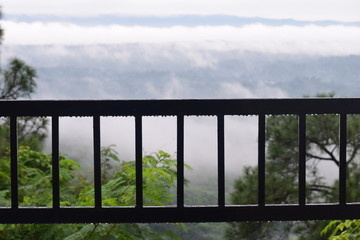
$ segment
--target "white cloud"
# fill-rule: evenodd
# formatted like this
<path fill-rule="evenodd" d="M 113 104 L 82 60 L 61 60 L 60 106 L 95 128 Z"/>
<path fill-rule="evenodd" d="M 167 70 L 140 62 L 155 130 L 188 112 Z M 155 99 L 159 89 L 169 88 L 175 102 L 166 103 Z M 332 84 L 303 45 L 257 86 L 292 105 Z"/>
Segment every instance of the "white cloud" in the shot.
<path fill-rule="evenodd" d="M 165 28 L 145 27 L 130 27 L 118 25 L 102 26 L 82 26 L 70 24 L 52 23 L 21 23 L 10 21 L 3 21 L 3 26 L 5 30 L 5 35 L 4 44 L 9 45 L 40 45 L 49 44 L 72 45 L 112 44 L 135 43 L 154 43 L 158 44 L 171 43 L 182 43 L 184 46 L 196 44 L 201 48 L 217 49 L 222 50 L 245 50 L 272 53 L 338 55 L 360 54 L 360 27 L 336 25 L 332 26 L 319 26 L 315 25 L 299 26 L 269 26 L 261 24 L 253 24 L 240 27 L 228 26 L 205 26 L 191 27 L 177 26 Z M 201 56 L 193 53 L 188 56 L 199 64 L 199 66 L 216 64 L 205 56 Z"/>
<path fill-rule="evenodd" d="M 172 77 L 172 78 L 168 80 L 164 86 L 157 84 L 153 84 L 151 83 L 147 84 L 146 89 L 149 94 L 153 96 L 158 96 L 158 98 L 165 99 L 169 99 L 184 98 L 192 90 L 186 86 L 181 79 L 175 78 L 177 77 Z"/>
<path fill-rule="evenodd" d="M 186 46 L 185 48 L 183 45 L 182 49 L 183 51 L 182 53 L 186 56 L 189 61 L 194 63 L 194 66 L 201 68 L 211 68 L 215 67 L 217 63 L 217 59 L 211 54 L 208 52 L 201 51 L 202 49 Z"/>
<path fill-rule="evenodd" d="M 318 1 L 304 0 L 293 1 L 285 0 L 270 0 L 266 1 L 260 0 L 224 0 L 220 1 L 212 0 L 155 0 L 151 1 L 145 0 L 120 1 L 116 0 L 67 0 L 57 1 L 35 0 L 31 1 L 11 0 L 2 0 L 3 12 L 10 14 L 44 14 L 66 16 L 91 16 L 103 14 L 112 14 L 132 16 L 147 15 L 165 16 L 174 15 L 193 14 L 200 15 L 219 14 L 241 16 L 246 17 L 287 18 L 306 20 L 327 20 L 352 21 L 360 21 L 360 16 L 359 12 L 360 6 L 359 0 L 316 0 Z"/>
<path fill-rule="evenodd" d="M 224 93 L 224 95 L 230 98 L 255 98 L 256 96 L 250 89 L 246 88 L 239 83 L 233 82 L 235 83 L 227 82 L 226 82 L 221 84 L 221 89 Z"/>
<path fill-rule="evenodd" d="M 282 90 L 278 88 L 272 87 L 269 86 L 263 83 L 257 83 L 257 86 L 252 89 L 247 88 L 242 85 L 241 83 L 235 82 L 225 82 L 220 84 L 221 96 L 219 97 L 232 98 L 285 98 L 289 96 Z"/>

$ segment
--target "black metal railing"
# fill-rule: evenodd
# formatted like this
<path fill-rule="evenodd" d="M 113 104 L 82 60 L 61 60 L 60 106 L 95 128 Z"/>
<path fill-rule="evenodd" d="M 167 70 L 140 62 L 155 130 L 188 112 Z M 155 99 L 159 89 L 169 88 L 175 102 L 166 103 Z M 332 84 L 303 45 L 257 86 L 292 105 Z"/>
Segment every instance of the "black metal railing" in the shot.
<path fill-rule="evenodd" d="M 203 222 L 242 221 L 320 220 L 325 219 L 347 219 L 360 218 L 360 204 L 346 202 L 346 148 L 347 114 L 360 114 L 360 99 L 245 99 L 223 100 L 121 100 L 57 101 L 0 101 L 0 117 L 9 117 L 10 121 L 11 175 L 11 207 L 5 208 L 0 208 L 0 223 L 74 223 L 147 222 Z M 142 163 L 142 120 L 143 116 L 175 116 L 177 120 L 177 206 L 155 207 L 143 206 Z M 135 118 L 136 203 L 134 207 L 103 207 L 101 192 L 101 164 L 100 119 L 107 116 L 131 116 Z M 93 134 L 95 207 L 60 207 L 59 172 L 59 118 L 68 116 L 73 117 L 93 117 Z M 17 118 L 22 116 L 37 117 L 50 117 L 52 125 L 52 207 L 42 208 L 27 208 L 19 207 L 18 186 Z M 184 140 L 184 116 L 217 116 L 218 170 L 218 204 L 214 206 L 185 206 L 184 201 Z M 258 117 L 258 203 L 254 205 L 229 206 L 225 204 L 225 175 L 224 118 L 228 115 L 254 115 Z M 306 204 L 306 117 L 310 114 L 339 114 L 340 157 L 339 176 L 340 187 L 338 203 L 328 204 Z M 270 205 L 266 204 L 265 197 L 265 156 L 266 152 L 265 139 L 266 115 L 286 115 L 298 115 L 299 171 L 299 195 L 298 204 L 284 205 L 286 204 Z"/>

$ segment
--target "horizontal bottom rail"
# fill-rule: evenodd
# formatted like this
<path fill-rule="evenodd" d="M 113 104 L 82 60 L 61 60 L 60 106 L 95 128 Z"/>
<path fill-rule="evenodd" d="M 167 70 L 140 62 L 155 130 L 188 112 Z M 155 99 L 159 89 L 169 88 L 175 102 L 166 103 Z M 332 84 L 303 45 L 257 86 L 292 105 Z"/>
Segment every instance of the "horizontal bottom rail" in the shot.
<path fill-rule="evenodd" d="M 0 209 L 0 224 L 17 223 L 156 223 L 179 222 L 225 222 L 248 221 L 289 221 L 312 220 L 351 219 L 360 218 L 360 204 L 350 204 L 346 205 L 330 204 L 328 205 L 308 205 L 304 206 L 294 205 L 278 205 L 256 206 L 238 206 L 216 207 L 207 206 L 178 208 L 174 207 L 155 207 L 133 208 L 120 207 L 118 208 L 74 208 L 61 208 L 57 209 L 49 208 L 17 208 L 19 209 L 3 208 Z"/>

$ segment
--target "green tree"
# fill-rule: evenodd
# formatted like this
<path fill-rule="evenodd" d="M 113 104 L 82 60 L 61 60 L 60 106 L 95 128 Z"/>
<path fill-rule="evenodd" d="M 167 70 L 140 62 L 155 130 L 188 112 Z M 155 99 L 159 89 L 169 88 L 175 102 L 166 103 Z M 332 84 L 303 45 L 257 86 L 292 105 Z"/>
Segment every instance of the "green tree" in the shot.
<path fill-rule="evenodd" d="M 36 70 L 18 58 L 14 58 L 9 61 L 8 66 L 0 71 L 0 100 L 7 100 L 28 99 L 35 90 L 36 88 L 36 83 L 35 79 L 37 76 Z M 43 142 L 46 136 L 46 130 L 48 122 L 46 118 L 37 118 L 23 117 L 18 119 L 18 139 L 19 145 L 31 146 L 32 150 L 40 150 Z M 9 119 L 4 116 L 0 116 L 0 141 L 0 157 L 6 154 L 9 143 Z M 0 26 L 0 45 L 4 32 Z M 0 16 L 1 18 L 1 11 Z"/>
<path fill-rule="evenodd" d="M 35 151 L 26 146 L 20 146 L 18 151 L 19 193 L 19 205 L 24 207 L 29 206 L 52 206 L 52 192 L 51 157 L 50 155 Z M 60 156 L 60 186 L 62 198 L 65 202 L 69 197 L 69 188 L 71 188 L 71 182 L 74 178 L 74 174 L 81 166 L 75 161 L 64 156 Z M 10 186 L 11 182 L 10 175 L 10 161 L 9 157 L 5 156 L 0 159 L 0 187 L 1 199 L 2 207 L 8 207 L 10 203 L 10 195 L 11 197 Z"/>
<path fill-rule="evenodd" d="M 298 118 L 294 116 L 268 116 L 266 120 L 266 203 L 271 204 L 278 204 L 297 203 L 298 193 Z M 306 132 L 307 190 L 306 197 L 307 202 L 338 202 L 338 182 L 332 183 L 326 182 L 319 171 L 318 164 L 325 161 L 330 162 L 335 166 L 339 166 L 339 117 L 335 115 L 308 115 Z M 316 222 L 259 223 L 238 223 L 230 224 L 226 234 L 228 239 L 261 239 L 265 236 L 277 236 L 273 239 L 288 239 L 289 234 L 296 234 L 301 239 L 326 239 L 326 235 L 320 236 L 321 229 L 325 226 L 326 222 L 320 221 Z M 358 186 L 360 177 L 359 166 L 360 132 L 360 115 L 348 116 L 347 127 L 347 163 L 348 169 L 347 174 L 348 186 Z M 234 182 L 235 190 L 230 197 L 233 204 L 244 204 L 257 203 L 257 185 L 257 167 L 245 167 L 242 175 Z M 351 191 L 347 191 L 347 198 L 348 202 L 359 200 L 360 191 L 356 187 Z M 317 97 L 333 97 L 333 94 L 324 94 Z M 274 231 L 279 233 L 274 235 Z"/>
<path fill-rule="evenodd" d="M 54 224 L 11 224 L 9 225 L 0 225 L 0 239 L 161 239 L 178 238 L 172 231 L 157 232 L 145 224 L 64 224 L 60 225 Z M 51 167 L 51 156 L 32 150 L 28 147 L 19 147 L 19 205 L 24 207 L 33 206 L 51 206 L 52 202 Z M 144 197 L 146 205 L 162 205 L 171 204 L 173 200 L 170 189 L 175 186 L 176 176 L 176 159 L 162 151 L 153 154 L 144 156 L 143 163 Z M 112 166 L 113 170 L 102 183 L 103 196 L 102 205 L 107 206 L 135 206 L 135 161 L 120 161 L 115 151 L 111 148 L 105 146 L 102 150 L 102 162 L 113 161 L 117 163 Z M 82 177 L 77 171 L 81 166 L 75 161 L 64 156 L 60 156 L 60 200 L 62 206 L 94 206 L 94 188 L 91 179 Z M 10 161 L 9 157 L 3 157 L 0 161 L 0 205 L 7 208 L 10 204 L 10 177 L 9 173 Z"/>
<path fill-rule="evenodd" d="M 26 64 L 25 62 L 17 58 L 13 58 L 15 59 L 10 60 L 8 68 L 3 71 L 2 72 L 0 98 L 1 99 L 13 100 L 21 98 L 29 98 L 32 92 L 34 92 L 36 85 L 35 79 L 37 75 L 35 69 Z"/>
<path fill-rule="evenodd" d="M 36 77 L 36 70 L 27 64 L 23 61 L 17 58 L 13 58 L 15 59 L 10 60 L 9 65 L 7 69 L 1 71 L 0 88 L 0 99 L 14 100 L 20 98 L 29 98 L 30 94 L 34 92 L 36 85 L 35 79 Z M 0 43 L 1 45 L 4 33 L 3 28 L 0 25 Z M 2 15 L 0 8 L 0 19 Z"/>
<path fill-rule="evenodd" d="M 20 98 L 30 98 L 30 94 L 34 92 L 36 85 L 35 81 L 36 71 L 24 62 L 18 59 L 11 60 L 8 69 L 1 71 L 0 82 L 0 99 L 12 100 L 16 100 Z M 45 118 L 22 117 L 18 119 L 18 139 L 19 145 L 31 146 L 32 150 L 41 150 L 43 141 L 46 137 L 48 120 Z M 4 155 L 9 146 L 10 130 L 9 118 L 3 115 L 0 119 L 0 156 Z"/>

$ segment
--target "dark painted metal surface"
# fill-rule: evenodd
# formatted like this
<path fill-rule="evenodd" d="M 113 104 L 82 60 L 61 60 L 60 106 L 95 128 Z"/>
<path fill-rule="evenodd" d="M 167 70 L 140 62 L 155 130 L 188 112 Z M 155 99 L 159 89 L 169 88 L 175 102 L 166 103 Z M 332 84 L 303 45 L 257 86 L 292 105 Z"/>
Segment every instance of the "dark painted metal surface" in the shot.
<path fill-rule="evenodd" d="M 224 207 L 225 205 L 225 150 L 224 127 L 224 117 L 223 115 L 219 115 L 217 119 L 217 126 L 218 136 L 217 134 L 218 142 L 218 206 L 220 207 Z"/>
<path fill-rule="evenodd" d="M 184 206 L 184 116 L 182 115 L 178 115 L 177 118 L 177 207 L 181 208 L 182 207 Z"/>
<path fill-rule="evenodd" d="M 258 205 L 261 206 L 265 206 L 265 116 L 264 114 L 260 114 L 258 118 Z"/>
<path fill-rule="evenodd" d="M 339 128 L 340 136 L 340 155 L 339 176 L 339 203 L 342 205 L 346 205 L 346 185 L 347 187 L 346 180 L 347 176 L 346 178 L 347 161 L 346 156 L 347 156 L 346 152 L 347 132 L 347 115 L 341 113 L 340 118 L 340 130 Z"/>
<path fill-rule="evenodd" d="M 93 116 L 97 115 L 104 116 L 134 116 L 138 115 L 147 116 L 153 116 L 170 115 L 175 116 L 179 114 L 188 115 L 216 115 L 220 114 L 227 115 L 248 115 L 271 114 L 324 114 L 329 113 L 338 114 L 342 113 L 351 114 L 360 114 L 360 99 L 347 98 L 341 99 L 322 98 L 314 99 L 307 98 L 305 99 L 256 99 L 200 100 L 96 100 L 42 101 L 0 101 L 0 116 L 9 116 L 13 115 L 22 116 L 51 116 L 54 112 L 60 116 Z"/>
<path fill-rule="evenodd" d="M 235 206 L 219 207 L 215 206 L 193 207 L 186 207 L 182 208 L 172 207 L 154 207 L 132 208 L 87 208 L 62 208 L 58 209 L 44 208 L 29 208 L 7 209 L 0 209 L 1 216 L 0 223 L 131 223 L 136 222 L 140 223 L 153 222 L 221 222 L 246 221 L 281 221 L 304 220 L 320 220 L 343 219 L 350 219 L 359 218 L 360 204 L 342 206 L 335 203 L 335 205 L 307 205 L 301 207 L 297 205 L 287 205 L 255 206 Z"/>
<path fill-rule="evenodd" d="M 11 174 L 11 205 L 12 209 L 14 209 L 18 208 L 18 150 L 17 129 L 17 117 L 15 116 L 11 116 L 10 119 L 10 146 L 11 152 L 10 156 L 11 160 L 10 164 Z"/>
<path fill-rule="evenodd" d="M 136 207 L 138 208 L 142 208 L 143 206 L 143 182 L 142 178 L 143 174 L 142 169 L 142 117 L 140 116 L 136 116 L 135 119 L 135 151 L 136 151 L 135 155 L 136 161 L 135 165 L 136 169 Z"/>
<path fill-rule="evenodd" d="M 53 198 L 53 208 L 59 208 L 60 206 L 60 190 L 59 169 L 59 117 L 57 116 L 53 116 L 51 120 L 52 122 L 52 178 Z"/>
<path fill-rule="evenodd" d="M 299 205 L 301 205 L 302 206 L 306 204 L 306 115 L 304 114 L 300 114 L 298 118 L 299 123 L 298 126 L 298 135 L 299 155 L 299 201 L 298 199 Z"/>
<path fill-rule="evenodd" d="M 0 116 L 10 117 L 11 175 L 11 208 L 0 208 L 0 223 L 95 223 L 156 222 L 210 222 L 233 221 L 273 221 L 296 220 L 349 219 L 360 218 L 360 204 L 350 204 L 346 202 L 346 146 L 347 114 L 360 114 L 360 99 L 246 99 L 224 100 L 134 100 L 74 101 L 0 101 Z M 17 138 L 17 118 L 23 116 L 51 116 L 52 122 L 53 206 L 49 208 L 19 208 L 18 203 Z M 59 206 L 59 119 L 62 115 L 75 117 L 88 116 L 93 117 L 94 179 L 95 190 L 94 197 L 96 206 L 88 208 L 75 207 L 71 208 L 63 208 Z M 134 207 L 102 207 L 101 202 L 101 180 L 100 143 L 101 129 L 100 118 L 108 116 L 135 116 L 136 185 L 136 202 Z M 177 195 L 177 205 L 166 207 L 153 207 L 143 206 L 142 155 L 142 116 L 177 116 L 177 156 L 178 160 Z M 326 204 L 312 205 L 306 204 L 306 160 L 305 156 L 306 130 L 306 116 L 310 114 L 338 114 L 340 118 L 340 160 L 339 177 L 340 195 L 338 204 Z M 266 115 L 293 114 L 299 116 L 299 203 L 295 205 L 267 205 L 265 197 L 265 164 L 266 150 L 265 139 Z M 207 115 L 217 116 L 218 189 L 218 206 L 184 206 L 184 141 L 184 116 L 192 116 Z M 225 206 L 225 166 L 226 160 L 224 143 L 225 135 L 224 127 L 226 115 L 258 115 L 258 193 L 258 205 Z"/>
<path fill-rule="evenodd" d="M 102 203 L 101 178 L 101 145 L 100 120 L 100 116 L 94 116 L 93 119 L 93 140 L 94 160 L 94 189 L 95 207 L 97 208 L 101 208 Z"/>

